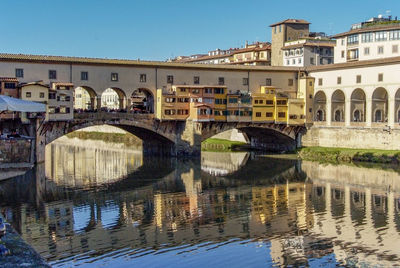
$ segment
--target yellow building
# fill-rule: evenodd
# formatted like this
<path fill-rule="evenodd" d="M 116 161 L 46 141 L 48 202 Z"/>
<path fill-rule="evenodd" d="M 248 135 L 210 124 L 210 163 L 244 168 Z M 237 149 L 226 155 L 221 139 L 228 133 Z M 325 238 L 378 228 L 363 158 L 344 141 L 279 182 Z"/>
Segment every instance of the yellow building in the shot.
<path fill-rule="evenodd" d="M 226 121 L 227 119 L 227 87 L 225 86 L 220 86 L 213 89 L 215 101 L 214 108 L 214 120 L 217 121 Z"/>
<path fill-rule="evenodd" d="M 277 93 L 275 96 L 275 123 L 280 123 L 287 124 L 288 122 L 288 101 L 289 97 L 281 93 Z"/>
<path fill-rule="evenodd" d="M 275 102 L 276 88 L 272 86 L 261 86 L 260 93 L 252 93 L 252 104 L 253 108 L 252 115 L 252 122 L 275 122 Z"/>

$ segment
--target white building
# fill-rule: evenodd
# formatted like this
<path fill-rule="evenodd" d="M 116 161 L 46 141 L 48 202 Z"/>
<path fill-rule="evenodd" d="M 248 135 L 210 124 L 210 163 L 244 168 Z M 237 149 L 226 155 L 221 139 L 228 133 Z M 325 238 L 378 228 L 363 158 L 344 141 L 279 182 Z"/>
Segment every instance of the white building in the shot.
<path fill-rule="evenodd" d="M 399 50 L 400 40 L 400 21 L 391 19 L 391 17 L 385 18 L 381 16 L 377 18 L 373 18 L 365 22 L 354 24 L 348 32 L 341 33 L 334 36 L 337 40 L 334 59 L 335 63 L 342 63 L 361 60 L 371 60 L 381 58 L 386 58 L 400 56 Z"/>
<path fill-rule="evenodd" d="M 334 51 L 335 41 L 328 39 L 324 39 L 309 38 L 286 42 L 282 48 L 283 52 L 283 66 L 294 66 L 298 67 L 313 66 L 332 64 L 334 61 Z"/>
<path fill-rule="evenodd" d="M 105 90 L 101 96 L 101 107 L 105 107 L 109 109 L 118 109 L 120 108 L 119 97 L 117 93 L 114 89 L 110 88 L 109 88 Z"/>

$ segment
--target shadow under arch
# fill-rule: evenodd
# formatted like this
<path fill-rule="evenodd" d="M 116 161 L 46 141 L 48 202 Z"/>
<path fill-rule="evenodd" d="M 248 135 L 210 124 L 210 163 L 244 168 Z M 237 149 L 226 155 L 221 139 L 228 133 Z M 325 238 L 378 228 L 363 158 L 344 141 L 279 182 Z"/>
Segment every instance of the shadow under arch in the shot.
<path fill-rule="evenodd" d="M 344 116 L 345 114 L 345 95 L 343 91 L 339 89 L 338 89 L 334 91 L 331 98 L 332 106 L 332 116 L 331 120 L 334 122 L 344 122 L 345 120 Z"/>
<path fill-rule="evenodd" d="M 388 118 L 388 93 L 386 89 L 382 87 L 377 87 L 374 91 L 372 95 L 372 114 L 371 112 L 372 119 L 371 117 L 372 122 L 387 122 Z"/>
<path fill-rule="evenodd" d="M 151 90 L 147 88 L 139 88 L 135 90 L 134 90 L 130 97 L 131 99 L 131 103 L 130 110 L 141 112 L 152 113 L 154 113 L 154 96 Z"/>
<path fill-rule="evenodd" d="M 314 120 L 319 121 L 326 121 L 326 107 L 327 101 L 326 94 L 322 91 L 321 90 L 317 92 L 314 97 L 314 105 L 313 110 L 315 111 Z"/>
<path fill-rule="evenodd" d="M 351 116 L 350 121 L 353 122 L 365 122 L 366 120 L 365 116 L 366 114 L 366 97 L 365 92 L 361 88 L 357 88 L 352 92 L 351 97 Z"/>

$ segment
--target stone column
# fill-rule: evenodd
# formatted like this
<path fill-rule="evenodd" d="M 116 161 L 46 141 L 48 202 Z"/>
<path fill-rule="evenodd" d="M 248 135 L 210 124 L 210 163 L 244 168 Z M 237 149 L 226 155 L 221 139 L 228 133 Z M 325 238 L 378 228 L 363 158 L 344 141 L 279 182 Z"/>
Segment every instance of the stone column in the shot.
<path fill-rule="evenodd" d="M 393 97 L 389 97 L 388 102 L 388 120 L 387 124 L 392 128 L 394 127 L 395 119 L 395 100 L 394 95 Z"/>
<path fill-rule="evenodd" d="M 326 124 L 327 126 L 331 126 L 332 114 L 332 105 L 331 100 L 332 102 L 331 98 L 327 98 L 326 103 Z"/>
<path fill-rule="evenodd" d="M 90 100 L 90 107 L 88 107 L 92 110 L 93 110 L 97 107 L 95 105 L 96 97 L 91 97 Z"/>
<path fill-rule="evenodd" d="M 367 97 L 366 102 L 366 115 L 365 119 L 366 125 L 367 127 L 371 127 L 372 109 L 372 101 L 371 97 Z"/>
<path fill-rule="evenodd" d="M 97 106 L 96 104 L 97 107 L 96 107 L 99 112 L 101 108 L 101 96 L 97 96 L 96 98 L 97 102 Z"/>
<path fill-rule="evenodd" d="M 348 127 L 350 126 L 351 118 L 352 115 L 351 110 L 351 101 L 350 99 L 346 99 L 345 104 L 345 126 Z"/>
<path fill-rule="evenodd" d="M 119 98 L 119 109 L 124 109 L 125 107 L 125 100 L 124 102 L 125 98 Z"/>

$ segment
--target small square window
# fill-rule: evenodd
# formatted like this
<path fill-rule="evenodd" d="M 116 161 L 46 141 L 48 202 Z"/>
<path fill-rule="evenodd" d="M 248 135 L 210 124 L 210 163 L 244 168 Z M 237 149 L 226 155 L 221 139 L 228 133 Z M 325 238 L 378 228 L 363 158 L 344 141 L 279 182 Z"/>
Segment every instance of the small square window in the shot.
<path fill-rule="evenodd" d="M 393 45 L 392 48 L 392 53 L 398 53 L 398 45 Z"/>
<path fill-rule="evenodd" d="M 379 46 L 378 49 L 378 54 L 383 54 L 384 52 L 384 47 L 383 46 Z"/>
<path fill-rule="evenodd" d="M 82 71 L 81 74 L 81 80 L 83 81 L 87 81 L 88 79 L 88 72 L 84 71 Z"/>
<path fill-rule="evenodd" d="M 370 50 L 369 47 L 365 47 L 364 50 L 364 55 L 369 55 L 370 54 Z"/>
<path fill-rule="evenodd" d="M 220 85 L 224 85 L 225 83 L 224 77 L 219 77 L 218 80 L 218 84 Z"/>
<path fill-rule="evenodd" d="M 288 86 L 293 86 L 294 80 L 292 79 L 288 79 Z"/>
<path fill-rule="evenodd" d="M 378 76 L 378 82 L 382 82 L 383 80 L 383 73 L 379 73 Z"/>
<path fill-rule="evenodd" d="M 243 85 L 248 85 L 249 83 L 249 82 L 248 78 L 243 78 Z"/>
<path fill-rule="evenodd" d="M 341 77 L 337 77 L 337 84 L 340 85 L 342 80 L 342 78 Z"/>
<path fill-rule="evenodd" d="M 31 98 L 31 92 L 26 92 L 26 98 Z"/>
<path fill-rule="evenodd" d="M 195 85 L 200 84 L 200 77 L 198 76 L 194 76 L 194 84 L 197 84 Z"/>
<path fill-rule="evenodd" d="M 15 69 L 15 76 L 18 78 L 23 78 L 24 76 L 24 70 L 20 68 L 16 68 L 18 69 Z"/>
<path fill-rule="evenodd" d="M 40 98 L 44 98 L 45 97 L 45 93 L 41 92 L 40 93 Z"/>
<path fill-rule="evenodd" d="M 361 75 L 357 75 L 356 78 L 356 83 L 361 83 Z"/>
<path fill-rule="evenodd" d="M 266 86 L 271 86 L 272 84 L 272 79 L 270 78 L 266 78 Z"/>
<path fill-rule="evenodd" d="M 174 78 L 172 75 L 167 75 L 167 83 L 169 84 L 173 84 Z"/>
<path fill-rule="evenodd" d="M 49 79 L 57 79 L 57 74 L 56 70 L 49 70 Z"/>
<path fill-rule="evenodd" d="M 145 83 L 147 79 L 146 74 L 140 74 L 140 81 L 141 83 Z"/>
<path fill-rule="evenodd" d="M 111 81 L 118 81 L 118 73 L 111 73 Z"/>

